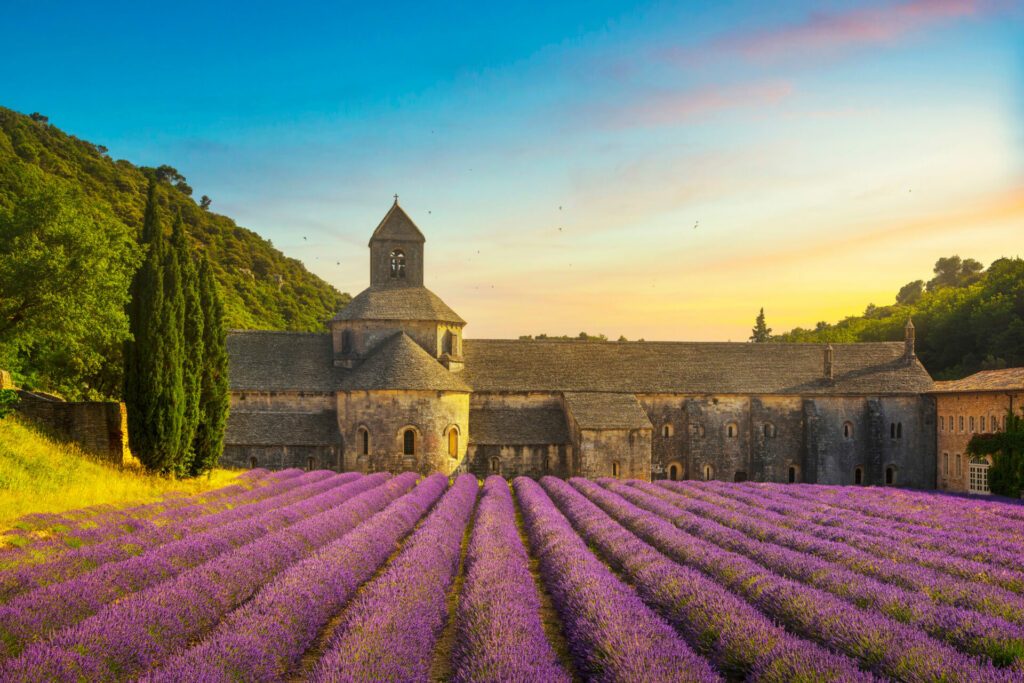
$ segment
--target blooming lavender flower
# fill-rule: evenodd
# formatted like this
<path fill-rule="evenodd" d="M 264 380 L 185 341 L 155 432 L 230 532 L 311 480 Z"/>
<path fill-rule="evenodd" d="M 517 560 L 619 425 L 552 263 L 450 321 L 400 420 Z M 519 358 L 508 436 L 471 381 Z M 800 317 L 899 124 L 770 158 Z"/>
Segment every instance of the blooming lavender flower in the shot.
<path fill-rule="evenodd" d="M 836 681 L 872 680 L 871 676 L 860 671 L 853 660 L 832 653 L 816 644 L 790 635 L 754 608 L 700 572 L 678 564 L 635 536 L 580 493 L 598 486 L 583 479 L 572 479 L 569 483 L 546 476 L 541 484 L 584 540 L 601 553 L 602 557 L 627 578 L 643 599 L 674 625 L 693 647 L 711 660 L 718 669 L 731 677 L 773 681 L 803 680 Z M 780 674 L 775 663 L 784 660 L 787 664 Z M 641 522 L 646 513 L 637 513 L 636 519 Z"/>
<path fill-rule="evenodd" d="M 470 518 L 479 487 L 474 475 L 461 475 L 382 575 L 373 580 L 348 608 L 335 636 L 313 674 L 312 681 L 428 681 L 435 643 L 448 617 L 447 592 L 454 579 L 458 565 L 464 530 Z"/>
<path fill-rule="evenodd" d="M 192 516 L 182 521 L 160 525 L 149 524 L 133 533 L 119 535 L 108 532 L 109 540 L 69 551 L 43 562 L 22 566 L 0 575 L 0 599 L 8 602 L 16 596 L 39 587 L 68 580 L 105 564 L 140 555 L 149 549 L 207 530 L 278 508 L 311 495 L 357 479 L 360 475 L 353 473 L 332 476 L 330 472 L 320 471 L 285 480 L 259 491 L 261 495 L 239 499 L 230 509 L 205 515 L 203 506 L 188 506 L 180 509 L 188 510 Z"/>
<path fill-rule="evenodd" d="M 411 492 L 400 498 L 341 538 L 288 569 L 267 585 L 253 599 L 231 613 L 205 638 L 194 646 L 174 656 L 163 667 L 143 678 L 151 682 L 203 681 L 207 683 L 238 681 L 278 681 L 292 672 L 330 618 L 339 611 L 355 592 L 392 554 L 401 538 L 411 531 L 416 522 L 437 500 L 448 486 L 445 475 L 435 474 L 425 479 Z"/>
<path fill-rule="evenodd" d="M 295 524 L 262 537 L 175 577 L 111 604 L 77 625 L 64 629 L 48 641 L 31 645 L 18 657 L 0 665 L 0 676 L 3 680 L 28 681 L 37 680 L 33 667 L 42 652 L 52 652 L 56 649 L 76 656 L 54 657 L 55 661 L 72 663 L 53 672 L 52 680 L 118 680 L 157 666 L 172 653 L 205 634 L 227 613 L 251 597 L 260 587 L 286 568 L 349 531 L 365 518 L 381 509 L 413 486 L 417 478 L 415 473 L 404 473 L 387 482 L 389 475 L 381 473 L 363 478 L 378 485 L 337 505 Z"/>
<path fill-rule="evenodd" d="M 529 559 L 516 525 L 515 510 L 508 483 L 500 476 L 491 476 L 485 481 L 466 558 L 465 581 L 458 601 L 456 642 L 453 653 L 453 680 L 459 683 L 473 683 L 513 681 L 569 681 L 570 677 L 561 667 L 543 629 L 540 617 L 540 600 L 529 566 Z"/>
<path fill-rule="evenodd" d="M 698 655 L 675 633 L 674 629 L 643 603 L 633 589 L 626 585 L 592 554 L 538 483 L 520 476 L 514 482 L 532 548 L 539 558 L 542 575 L 562 620 L 571 652 L 581 673 L 592 681 L 656 682 L 661 681 L 711 681 L 720 680 L 707 661 Z"/>
<path fill-rule="evenodd" d="M 934 639 L 917 629 L 849 604 L 828 593 L 779 576 L 752 561 L 685 532 L 657 515 L 651 515 L 629 501 L 643 500 L 650 511 L 666 505 L 663 500 L 628 485 L 612 483 L 607 490 L 599 486 L 587 487 L 585 495 L 614 518 L 647 542 L 676 561 L 700 570 L 786 627 L 789 631 L 856 658 L 865 667 L 881 675 L 903 680 L 986 681 L 1018 680 L 1019 674 L 997 668 L 990 662 L 966 655 Z"/>

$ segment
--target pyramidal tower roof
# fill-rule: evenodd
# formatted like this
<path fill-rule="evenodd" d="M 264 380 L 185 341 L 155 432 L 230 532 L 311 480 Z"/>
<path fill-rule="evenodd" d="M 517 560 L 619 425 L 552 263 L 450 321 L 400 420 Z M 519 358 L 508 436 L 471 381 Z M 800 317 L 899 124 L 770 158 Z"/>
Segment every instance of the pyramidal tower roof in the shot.
<path fill-rule="evenodd" d="M 371 244 L 376 240 L 415 241 L 421 243 L 425 243 L 425 237 L 413 221 L 399 204 L 396 196 L 395 202 L 383 218 L 373 233 L 370 239 Z"/>
<path fill-rule="evenodd" d="M 347 391 L 400 390 L 416 390 L 470 392 L 469 386 L 453 373 L 444 367 L 413 340 L 403 332 L 397 332 L 381 344 L 371 356 L 349 374 L 341 383 L 341 389 Z"/>

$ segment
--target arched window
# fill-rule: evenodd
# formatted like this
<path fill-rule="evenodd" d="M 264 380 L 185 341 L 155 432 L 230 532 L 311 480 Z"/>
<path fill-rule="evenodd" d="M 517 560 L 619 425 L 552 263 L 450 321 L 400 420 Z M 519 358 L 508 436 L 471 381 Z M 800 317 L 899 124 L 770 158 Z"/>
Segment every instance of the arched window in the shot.
<path fill-rule="evenodd" d="M 617 478 L 621 476 L 621 467 L 619 461 L 612 461 L 612 476 Z"/>
<path fill-rule="evenodd" d="M 990 463 L 989 458 L 973 457 L 969 464 L 969 491 L 973 493 L 990 493 L 989 481 L 988 478 Z"/>
<path fill-rule="evenodd" d="M 890 465 L 885 470 L 885 485 L 892 485 L 896 484 L 897 476 L 897 472 L 895 467 Z"/>
<path fill-rule="evenodd" d="M 691 433 L 694 437 L 699 438 L 703 438 L 705 435 L 705 429 L 703 424 L 699 423 L 690 426 Z"/>
<path fill-rule="evenodd" d="M 843 425 L 843 437 L 848 440 L 853 438 L 854 434 L 854 426 L 852 422 L 846 421 Z"/>
<path fill-rule="evenodd" d="M 390 276 L 393 278 L 404 278 L 405 276 L 406 261 L 404 251 L 396 249 L 390 253 Z"/>
<path fill-rule="evenodd" d="M 311 456 L 307 458 L 307 462 L 306 471 L 311 471 L 315 469 L 316 463 L 316 459 Z"/>
<path fill-rule="evenodd" d="M 450 330 L 446 330 L 443 335 L 442 340 L 442 353 L 446 353 L 453 356 L 453 335 Z"/>
<path fill-rule="evenodd" d="M 797 483 L 798 479 L 798 471 L 796 466 L 790 466 L 788 469 L 788 483 Z"/>
<path fill-rule="evenodd" d="M 415 455 L 415 448 L 416 436 L 415 431 L 411 428 L 406 428 L 403 433 L 403 454 L 407 456 L 411 456 Z"/>
<path fill-rule="evenodd" d="M 358 430 L 358 440 L 360 452 L 361 455 L 368 455 L 370 446 L 369 439 L 369 431 L 364 427 L 360 427 Z"/>
<path fill-rule="evenodd" d="M 763 433 L 765 438 L 776 438 L 776 429 L 775 425 L 769 422 L 765 422 L 763 426 Z"/>
<path fill-rule="evenodd" d="M 738 433 L 738 427 L 735 422 L 731 422 L 726 425 L 726 434 L 728 438 L 735 438 Z"/>
<path fill-rule="evenodd" d="M 458 443 L 459 437 L 458 430 L 454 425 L 448 429 L 448 453 L 451 458 L 458 458 L 459 445 Z"/>
<path fill-rule="evenodd" d="M 254 469 L 258 467 L 258 459 L 254 456 L 249 458 L 251 459 L 249 461 L 250 465 L 250 469 Z"/>
<path fill-rule="evenodd" d="M 669 465 L 668 470 L 668 476 L 669 480 L 674 481 L 679 480 L 680 476 L 680 469 L 679 465 L 673 463 Z"/>
<path fill-rule="evenodd" d="M 744 471 L 736 471 L 734 475 L 734 482 L 743 482 L 747 481 L 747 473 Z"/>
<path fill-rule="evenodd" d="M 671 424 L 666 423 L 662 428 L 662 436 L 669 439 L 673 434 L 673 429 Z"/>
<path fill-rule="evenodd" d="M 351 354 L 353 350 L 353 338 L 351 330 L 345 329 L 342 333 L 342 348 L 341 350 L 342 354 L 347 355 Z"/>
<path fill-rule="evenodd" d="M 501 467 L 500 458 L 496 457 L 491 457 L 489 461 L 489 469 L 490 473 L 495 474 L 500 473 Z"/>
<path fill-rule="evenodd" d="M 899 422 L 896 425 L 896 438 L 901 440 L 902 436 L 902 424 L 903 423 Z"/>
<path fill-rule="evenodd" d="M 891 440 L 896 438 L 896 424 L 891 422 L 890 427 L 890 436 Z"/>
<path fill-rule="evenodd" d="M 713 477 L 713 469 L 711 465 L 705 465 L 703 469 L 703 477 L 705 481 L 710 481 Z"/>
<path fill-rule="evenodd" d="M 551 471 L 551 464 L 549 455 L 543 455 L 542 466 L 544 472 L 547 473 Z"/>
<path fill-rule="evenodd" d="M 854 483 L 857 485 L 861 485 L 864 483 L 863 472 L 863 468 L 859 466 L 854 469 Z"/>

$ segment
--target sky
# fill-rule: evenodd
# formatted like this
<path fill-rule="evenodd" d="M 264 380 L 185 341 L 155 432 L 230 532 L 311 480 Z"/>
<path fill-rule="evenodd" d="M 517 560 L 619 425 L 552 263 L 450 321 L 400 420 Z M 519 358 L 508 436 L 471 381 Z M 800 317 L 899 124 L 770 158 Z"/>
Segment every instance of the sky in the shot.
<path fill-rule="evenodd" d="M 984 262 L 1024 254 L 1024 4 L 1013 0 L 924 0 L 840 2 L 721 2 L 367 3 L 363 2 L 121 3 L 1 0 L 4 37 L 0 49 L 0 104 L 26 113 L 39 111 L 65 131 L 109 148 L 111 156 L 150 166 L 171 164 L 221 213 L 254 230 L 341 290 L 356 294 L 368 285 L 368 238 L 396 195 L 426 236 L 426 284 L 467 320 L 467 338 L 587 332 L 652 340 L 745 340 L 761 306 L 775 332 L 860 313 L 869 302 L 884 306 L 907 281 L 929 278 L 935 259 L 955 253 Z"/>

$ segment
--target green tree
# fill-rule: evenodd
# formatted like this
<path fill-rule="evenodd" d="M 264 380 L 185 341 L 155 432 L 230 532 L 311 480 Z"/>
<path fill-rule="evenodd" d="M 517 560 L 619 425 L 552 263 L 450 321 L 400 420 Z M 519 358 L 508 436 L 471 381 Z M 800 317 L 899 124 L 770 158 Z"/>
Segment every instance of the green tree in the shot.
<path fill-rule="evenodd" d="M 0 389 L 0 419 L 2 419 L 13 412 L 17 403 L 19 402 L 19 396 L 16 391 L 8 389 Z"/>
<path fill-rule="evenodd" d="M 1024 490 L 1024 419 L 1008 410 L 1005 420 L 1005 429 L 1001 432 L 986 434 L 976 434 L 969 443 L 967 449 L 968 454 L 975 457 L 992 457 L 992 464 L 989 470 L 989 480 L 990 490 L 994 493 L 1015 498 L 1019 497 Z"/>
<path fill-rule="evenodd" d="M 896 295 L 896 300 L 897 304 L 910 305 L 917 303 L 923 294 L 925 284 L 923 280 L 915 280 L 903 286 Z"/>
<path fill-rule="evenodd" d="M 216 466 L 223 449 L 223 442 L 229 407 L 228 364 L 223 306 L 218 286 L 206 255 L 200 256 L 198 276 L 201 308 L 203 312 L 203 344 L 204 348 L 199 411 L 199 423 L 195 435 L 190 473 L 195 475 L 211 470 Z"/>
<path fill-rule="evenodd" d="M 172 231 L 172 245 L 180 269 L 183 311 L 182 340 L 183 344 L 182 363 L 182 383 L 184 398 L 179 473 L 188 473 L 191 469 L 191 461 L 193 457 L 193 445 L 199 420 L 202 371 L 204 360 L 204 313 L 201 302 L 198 275 L 189 240 L 180 213 L 176 216 Z"/>
<path fill-rule="evenodd" d="M 132 336 L 125 349 L 125 377 L 124 398 L 127 408 L 130 449 L 148 469 L 158 471 L 170 471 L 175 467 L 180 456 L 184 398 L 181 367 L 181 330 L 182 326 L 180 281 L 175 254 L 165 243 L 158 213 L 156 183 L 151 181 L 148 192 L 142 234 L 147 256 L 132 281 L 130 289 L 129 318 Z"/>
<path fill-rule="evenodd" d="M 754 328 L 752 329 L 752 333 L 749 338 L 750 342 L 761 343 L 770 341 L 772 329 L 766 326 L 765 316 L 763 307 L 762 307 L 756 319 Z"/>
<path fill-rule="evenodd" d="M 129 280 L 139 262 L 140 252 L 128 227 L 109 216 L 69 184 L 26 172 L 15 172 L 20 190 L 11 206 L 5 209 L 0 205 L 0 321 L 0 362 L 22 377 L 30 374 L 34 380 L 60 391 L 68 374 L 76 378 L 74 386 L 84 397 L 95 397 L 89 382 L 79 383 L 77 378 L 101 375 L 111 349 L 117 349 L 127 336 L 128 328 L 124 308 Z"/>

